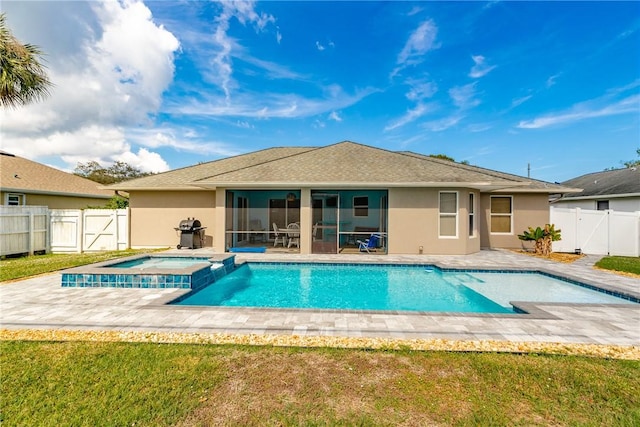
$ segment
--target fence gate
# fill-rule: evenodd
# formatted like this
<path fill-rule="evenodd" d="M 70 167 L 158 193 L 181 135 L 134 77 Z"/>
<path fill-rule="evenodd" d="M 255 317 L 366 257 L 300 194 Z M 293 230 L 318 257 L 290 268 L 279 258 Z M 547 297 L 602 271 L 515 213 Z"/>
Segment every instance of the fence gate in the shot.
<path fill-rule="evenodd" d="M 57 253 L 72 252 L 82 252 L 81 238 L 82 234 L 82 211 L 75 209 L 70 210 L 60 209 L 50 210 L 51 236 L 51 252 Z"/>
<path fill-rule="evenodd" d="M 128 209 L 113 210 L 107 209 L 67 210 L 56 209 L 51 211 L 51 251 L 55 253 L 114 250 L 123 250 L 129 248 Z"/>
<path fill-rule="evenodd" d="M 97 251 L 125 249 L 128 247 L 127 210 L 92 209 L 83 211 L 83 251 Z"/>
<path fill-rule="evenodd" d="M 557 252 L 572 252 L 579 250 L 584 253 L 598 255 L 640 256 L 640 211 L 632 212 L 621 212 L 610 210 L 601 211 L 576 208 L 559 208 L 551 207 L 550 212 L 550 222 L 555 224 L 555 228 L 561 230 L 562 240 L 553 243 L 553 250 Z"/>

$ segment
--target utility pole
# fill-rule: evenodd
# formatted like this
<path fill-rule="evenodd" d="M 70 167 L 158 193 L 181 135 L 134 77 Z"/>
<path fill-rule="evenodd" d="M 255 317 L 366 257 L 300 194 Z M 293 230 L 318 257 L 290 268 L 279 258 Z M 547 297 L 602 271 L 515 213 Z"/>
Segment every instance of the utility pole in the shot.
<path fill-rule="evenodd" d="M 527 177 L 530 178 L 530 163 L 528 163 L 527 170 Z"/>

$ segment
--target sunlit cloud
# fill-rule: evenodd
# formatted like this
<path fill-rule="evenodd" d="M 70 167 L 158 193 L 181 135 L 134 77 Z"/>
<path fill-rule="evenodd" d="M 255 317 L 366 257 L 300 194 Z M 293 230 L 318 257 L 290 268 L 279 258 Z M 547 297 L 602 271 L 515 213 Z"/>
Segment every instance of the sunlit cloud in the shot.
<path fill-rule="evenodd" d="M 458 124 L 458 123 L 465 117 L 457 113 L 454 115 L 436 120 L 431 121 L 423 123 L 421 127 L 429 131 L 438 132 L 446 130 Z"/>
<path fill-rule="evenodd" d="M 511 103 L 511 107 L 514 108 L 524 103 L 533 97 L 533 95 L 529 95 L 514 99 Z"/>
<path fill-rule="evenodd" d="M 433 110 L 433 108 L 424 104 L 417 104 L 413 109 L 407 110 L 406 114 L 391 123 L 384 128 L 385 132 L 393 130 L 404 126 L 409 123 L 413 122 L 423 116 L 428 112 Z"/>
<path fill-rule="evenodd" d="M 491 66 L 486 64 L 484 56 L 480 55 L 476 55 L 471 57 L 474 62 L 474 66 L 471 69 L 470 74 L 469 72 L 469 77 L 474 78 L 479 78 L 484 76 L 497 67 L 495 65 Z"/>
<path fill-rule="evenodd" d="M 526 129 L 536 129 L 559 125 L 588 119 L 612 116 L 631 113 L 640 114 L 640 95 L 633 95 L 621 100 L 605 105 L 595 105 L 601 102 L 587 102 L 578 104 L 568 110 L 542 116 L 536 118 L 531 120 L 520 121 L 516 127 Z"/>
<path fill-rule="evenodd" d="M 391 72 L 391 79 L 403 69 L 411 65 L 415 65 L 423 61 L 423 56 L 431 50 L 436 49 L 440 46 L 436 41 L 438 29 L 433 20 L 428 20 L 421 23 L 416 30 L 412 32 L 400 53 L 398 54 L 397 61 L 398 66 Z"/>
<path fill-rule="evenodd" d="M 62 3 L 54 7 L 66 8 L 63 13 L 57 14 L 57 25 L 72 30 L 72 37 L 50 35 L 43 49 L 52 52 L 64 52 L 69 62 L 54 60 L 49 63 L 50 77 L 55 85 L 49 98 L 40 103 L 25 106 L 19 110 L 0 110 L 0 119 L 3 124 L 2 144 L 4 149 L 29 158 L 54 155 L 73 166 L 78 162 L 90 161 L 111 162 L 128 152 L 132 157 L 141 155 L 151 159 L 153 155 L 135 149 L 126 137 L 126 128 L 150 124 L 150 115 L 156 114 L 161 106 L 163 93 L 174 79 L 174 56 L 181 44 L 173 34 L 154 22 L 151 12 L 143 2 L 93 2 L 75 7 Z M 31 25 L 32 22 L 51 17 L 50 3 L 29 3 L 29 21 L 18 25 Z M 153 164 L 162 169 L 162 161 Z M 77 25 L 78 22 L 86 22 L 92 25 Z"/>
<path fill-rule="evenodd" d="M 468 109 L 477 106 L 481 103 L 476 97 L 476 82 L 462 86 L 458 86 L 450 89 L 449 94 L 454 104 L 461 109 Z"/>
<path fill-rule="evenodd" d="M 340 116 L 338 112 L 334 111 L 332 111 L 329 115 L 329 119 L 337 122 L 341 122 L 343 120 Z"/>

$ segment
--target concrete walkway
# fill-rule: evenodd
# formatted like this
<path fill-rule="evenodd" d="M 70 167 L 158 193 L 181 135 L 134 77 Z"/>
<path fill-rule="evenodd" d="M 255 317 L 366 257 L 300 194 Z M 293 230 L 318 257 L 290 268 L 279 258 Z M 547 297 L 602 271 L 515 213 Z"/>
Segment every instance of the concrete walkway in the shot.
<path fill-rule="evenodd" d="M 520 342 L 598 344 L 640 346 L 640 304 L 603 305 L 599 304 L 523 303 L 519 305 L 529 314 L 486 314 L 385 312 L 170 306 L 166 303 L 184 294 L 186 290 L 176 289 L 67 288 L 61 287 L 61 274 L 57 273 L 0 285 L 0 327 L 11 330 L 28 329 L 42 329 L 220 333 L 418 339 L 485 340 Z M 594 269 L 595 257 L 586 257 L 572 264 L 563 264 L 502 250 L 493 250 L 465 256 L 426 256 L 326 255 L 237 254 L 236 261 L 258 260 L 269 261 L 307 261 L 435 264 L 442 267 L 518 269 L 533 269 L 572 278 L 640 299 L 640 280 Z M 197 255 L 208 255 L 207 250 L 196 250 Z"/>

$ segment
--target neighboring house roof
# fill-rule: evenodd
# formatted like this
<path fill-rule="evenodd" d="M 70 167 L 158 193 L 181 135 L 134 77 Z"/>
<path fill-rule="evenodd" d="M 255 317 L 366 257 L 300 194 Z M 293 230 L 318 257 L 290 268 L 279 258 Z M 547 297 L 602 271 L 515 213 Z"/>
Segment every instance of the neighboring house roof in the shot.
<path fill-rule="evenodd" d="M 586 174 L 569 180 L 562 183 L 562 185 L 583 188 L 581 192 L 565 195 L 562 199 L 581 199 L 611 197 L 635 197 L 640 196 L 640 168 L 636 167 L 617 169 Z"/>
<path fill-rule="evenodd" d="M 555 193 L 571 190 L 562 186 L 421 155 L 413 153 L 395 152 L 346 141 L 323 147 L 307 147 L 275 148 L 202 164 L 165 173 L 115 184 L 110 187 L 129 191 L 140 189 L 214 188 L 218 187 L 255 188 L 274 188 L 295 185 L 301 186 L 382 187 L 457 187 L 462 186 L 489 191 L 518 188 L 523 191 Z"/>
<path fill-rule="evenodd" d="M 9 192 L 66 196 L 108 199 L 114 195 L 113 190 L 100 189 L 100 184 L 84 178 L 8 153 L 0 150 L 0 191 Z"/>

